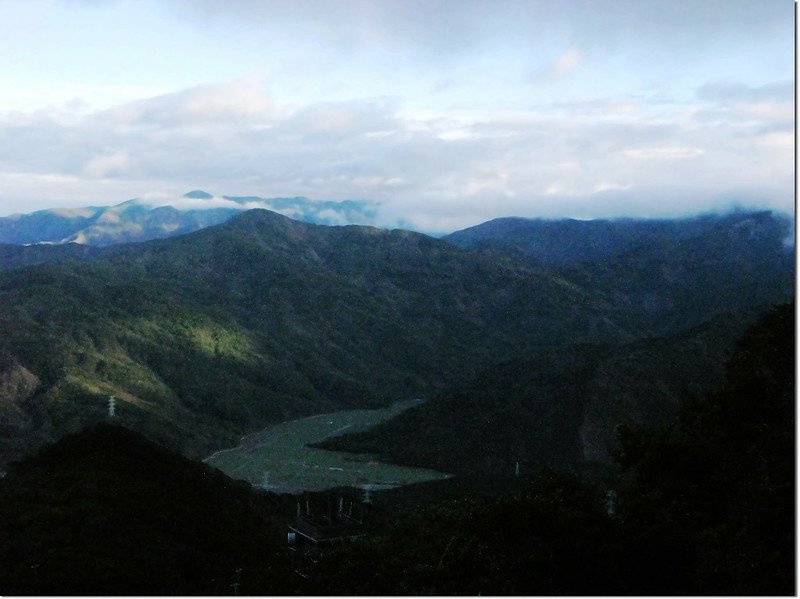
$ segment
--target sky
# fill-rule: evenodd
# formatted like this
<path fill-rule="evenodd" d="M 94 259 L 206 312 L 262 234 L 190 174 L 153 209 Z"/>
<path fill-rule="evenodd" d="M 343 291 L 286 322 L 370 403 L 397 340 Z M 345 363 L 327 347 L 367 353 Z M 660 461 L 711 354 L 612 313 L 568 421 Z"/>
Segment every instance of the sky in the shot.
<path fill-rule="evenodd" d="M 318 200 L 359 199 L 376 203 L 380 224 L 429 231 L 455 230 L 501 216 L 594 218 L 622 216 L 661 217 L 740 207 L 794 210 L 794 6 L 791 0 L 123 0 L 0 0 L 0 216 L 46 208 L 115 204 L 134 197 L 178 195 L 198 187 L 218 196 L 304 196 Z"/>

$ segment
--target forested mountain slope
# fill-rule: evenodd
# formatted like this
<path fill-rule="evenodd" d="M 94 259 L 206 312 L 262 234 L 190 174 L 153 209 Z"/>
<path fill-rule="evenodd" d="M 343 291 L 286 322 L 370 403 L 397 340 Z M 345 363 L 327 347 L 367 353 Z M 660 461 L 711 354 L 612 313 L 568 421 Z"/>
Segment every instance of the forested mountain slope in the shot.
<path fill-rule="evenodd" d="M 0 244 L 0 270 L 9 270 L 49 262 L 81 259 L 95 256 L 99 254 L 99 249 L 79 244 L 70 243 L 55 245 L 45 244 L 29 245 Z"/>
<path fill-rule="evenodd" d="M 461 383 L 422 404 L 366 432 L 343 435 L 319 444 L 325 448 L 377 454 L 394 463 L 428 467 L 470 478 L 509 478 L 519 462 L 522 472 L 535 472 L 544 467 L 577 473 L 594 464 L 610 465 L 617 438 L 617 427 L 623 424 L 654 428 L 676 424 L 680 404 L 692 396 L 715 389 L 722 382 L 725 364 L 746 327 L 754 321 L 754 314 L 729 313 L 681 334 L 614 346 L 585 344 L 541 351 L 527 359 L 509 361 L 488 368 L 471 381 Z"/>
<path fill-rule="evenodd" d="M 169 446 L 199 457 L 235 441 L 239 435 L 291 417 L 347 408 L 376 406 L 411 397 L 427 397 L 506 360 L 527 360 L 542 350 L 580 343 L 615 345 L 654 335 L 671 335 L 719 314 L 784 300 L 793 295 L 792 266 L 770 227 L 720 221 L 677 253 L 664 248 L 567 269 L 545 267 L 497 250 L 465 250 L 421 234 L 356 226 L 332 227 L 301 223 L 268 211 L 254 209 L 214 227 L 183 236 L 84 252 L 64 245 L 65 260 L 33 246 L 11 255 L 18 265 L 42 260 L 46 263 L 0 271 L 0 456 L 6 461 L 39 444 L 102 418 L 108 396 L 114 395 L 126 424 Z M 657 267 L 666 259 L 674 270 Z"/>
<path fill-rule="evenodd" d="M 637 331 L 615 324 L 616 311 L 603 297 L 512 258 L 490 253 L 469 253 L 438 240 L 415 233 L 359 227 L 326 227 L 296 222 L 269 211 L 250 211 L 223 225 L 176 238 L 110 248 L 94 259 L 54 262 L 0 273 L 0 341 L 4 455 L 14 454 L 31 440 L 53 439 L 103 415 L 107 396 L 116 395 L 125 422 L 161 441 L 197 455 L 234 441 L 237 435 L 288 417 L 351 407 L 383 405 L 402 397 L 425 396 L 481 366 L 540 347 L 580 341 L 620 341 L 633 338 Z"/>
<path fill-rule="evenodd" d="M 458 595 L 791 595 L 794 590 L 794 436 L 794 304 L 774 308 L 750 327 L 735 348 L 720 386 L 682 403 L 677 420 L 658 428 L 622 427 L 616 459 L 625 472 L 610 487 L 547 470 L 497 482 L 455 479 L 376 494 L 366 513 L 366 537 L 327 550 L 309 579 L 297 576 L 286 552 L 284 522 L 294 511 L 296 499 L 260 493 L 209 468 L 157 447 L 132 432 L 105 424 L 66 438 L 32 458 L 14 465 L 0 482 L 0 559 L 0 594 L 76 594 L 125 595 L 148 594 Z M 335 505 L 338 495 L 321 495 L 321 502 Z M 610 510 L 608 490 L 618 492 Z"/>
<path fill-rule="evenodd" d="M 736 345 L 720 385 L 681 404 L 677 420 L 660 427 L 626 426 L 620 430 L 621 442 L 615 458 L 626 471 L 621 479 L 598 485 L 551 472 L 525 473 L 518 478 L 471 486 L 457 480 L 393 492 L 407 498 L 386 525 L 364 543 L 343 549 L 323 565 L 325 575 L 316 592 L 339 594 L 477 595 L 484 593 L 523 595 L 785 596 L 795 592 L 795 372 L 794 303 L 774 308 L 752 325 Z M 608 491 L 613 490 L 618 494 L 609 513 Z"/>
<path fill-rule="evenodd" d="M 793 222 L 788 216 L 767 211 L 755 212 L 742 211 L 724 215 L 710 215 L 668 220 L 625 219 L 581 221 L 576 220 L 498 219 L 448 235 L 444 239 L 461 247 L 494 249 L 524 258 L 532 264 L 548 266 L 579 286 L 605 294 L 619 307 L 637 318 L 636 326 L 657 336 L 700 323 L 711 314 L 744 308 L 761 303 L 791 300 L 794 292 Z"/>

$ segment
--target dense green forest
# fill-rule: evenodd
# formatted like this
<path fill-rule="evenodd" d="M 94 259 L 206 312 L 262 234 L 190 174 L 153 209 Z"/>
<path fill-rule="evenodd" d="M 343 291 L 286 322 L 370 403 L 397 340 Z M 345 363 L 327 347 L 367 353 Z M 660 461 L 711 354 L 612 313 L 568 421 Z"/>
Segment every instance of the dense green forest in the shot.
<path fill-rule="evenodd" d="M 108 395 L 115 395 L 129 426 L 190 455 L 202 456 L 272 422 L 338 409 L 384 406 L 400 398 L 423 396 L 462 378 L 479 365 L 535 347 L 584 340 L 628 340 L 634 334 L 613 323 L 607 302 L 554 276 L 502 255 L 468 252 L 421 234 L 356 227 L 325 227 L 296 222 L 271 212 L 254 210 L 218 227 L 171 239 L 111 248 L 95 259 L 57 261 L 0 272 L 0 352 L 7 367 L 0 374 L 3 420 L 0 443 L 5 456 L 99 420 Z M 29 385 L 1 384 L 22 378 Z"/>
<path fill-rule="evenodd" d="M 766 310 L 793 295 L 793 267 L 781 220 L 764 213 L 702 218 L 643 232 L 636 222 L 616 229 L 616 245 L 585 262 L 548 263 L 516 247 L 467 247 L 406 231 L 309 225 L 265 211 L 252 211 L 216 227 L 172 239 L 89 250 L 74 246 L 0 248 L 0 454 L 9 471 L 0 481 L 0 594 L 787 594 L 794 589 L 794 305 Z M 386 405 L 400 397 L 425 397 L 428 401 L 369 432 L 334 439 L 325 446 L 370 452 L 397 462 L 437 468 L 457 475 L 452 479 L 379 492 L 367 509 L 367 537 L 323 554 L 308 578 L 299 577 L 287 553 L 287 527 L 298 498 L 262 492 L 184 456 L 202 457 L 271 422 L 338 409 Z M 110 395 L 117 397 L 117 427 L 104 424 Z M 328 504 L 340 491 L 307 496 Z M 38 456 L 17 461 L 40 446 Z"/>
<path fill-rule="evenodd" d="M 773 310 L 746 334 L 731 359 L 722 387 L 684 402 L 678 425 L 660 429 L 622 428 L 617 452 L 618 480 L 590 483 L 549 471 L 521 479 L 452 489 L 439 499 L 431 486 L 424 493 L 408 494 L 394 518 L 370 540 L 327 560 L 323 587 L 326 592 L 350 594 L 697 595 L 790 595 L 795 592 L 794 335 L 794 308 L 794 303 Z M 612 517 L 607 514 L 606 494 L 612 484 L 619 500 Z"/>
<path fill-rule="evenodd" d="M 793 252 L 784 245 L 785 219 L 769 213 L 748 213 L 664 222 L 625 221 L 613 227 L 618 245 L 609 255 L 587 253 L 585 261 L 548 264 L 507 248 L 466 249 L 417 233 L 354 226 L 330 227 L 298 222 L 265 210 L 252 210 L 221 225 L 170 239 L 87 250 L 74 246 L 0 248 L 6 258 L 0 271 L 0 462 L 5 463 L 103 418 L 107 397 L 114 395 L 127 426 L 191 457 L 204 457 L 273 422 L 340 409 L 384 406 L 403 398 L 430 398 L 496 367 L 500 380 L 507 361 L 530 362 L 545 352 L 577 344 L 617 345 L 677 334 L 723 314 L 743 314 L 793 297 Z M 589 408 L 594 430 L 582 429 L 600 453 L 613 432 L 621 404 L 611 401 L 608 414 L 596 400 Z M 606 221 L 567 227 L 563 247 L 572 247 L 584 234 L 593 240 L 610 226 Z M 710 356 L 725 357 L 727 333 L 719 337 L 720 349 L 684 348 L 702 357 L 693 371 L 718 371 Z M 634 420 L 659 422 L 663 415 L 655 408 Z M 598 382 L 608 361 L 600 360 Z M 631 397 L 632 413 L 642 407 Z"/>
<path fill-rule="evenodd" d="M 557 270 L 569 281 L 612 298 L 615 305 L 629 314 L 639 326 L 658 336 L 700 324 L 711 314 L 751 306 L 771 299 L 785 281 L 782 274 L 794 271 L 794 252 L 787 240 L 792 237 L 793 222 L 791 217 L 767 211 L 744 212 L 721 215 L 702 215 L 684 219 L 622 219 L 581 221 L 570 219 L 551 220 L 515 218 L 501 218 L 449 234 L 445 239 L 463 248 L 492 249 L 520 257 L 531 264 Z"/>
<path fill-rule="evenodd" d="M 611 461 L 611 451 L 617 439 L 616 427 L 620 424 L 639 426 L 670 426 L 677 423 L 681 397 L 713 390 L 723 381 L 725 361 L 731 356 L 737 340 L 755 317 L 750 313 L 730 313 L 679 334 L 618 345 L 583 344 L 543 351 L 527 359 L 505 362 L 486 369 L 474 379 L 445 390 L 427 402 L 365 432 L 347 434 L 320 442 L 317 446 L 335 450 L 376 454 L 393 463 L 432 468 L 470 478 L 496 478 L 511 475 L 519 464 L 523 472 L 535 471 L 545 466 L 573 472 L 603 471 Z"/>
<path fill-rule="evenodd" d="M 134 433 L 105 425 L 66 438 L 33 458 L 14 465 L 0 482 L 0 559 L 0 594 L 367 594 L 694 595 L 790 595 L 794 593 L 794 425 L 794 306 L 776 307 L 746 332 L 729 361 L 726 376 L 717 389 L 685 399 L 676 425 L 662 428 L 621 427 L 615 453 L 618 473 L 604 480 L 588 480 L 547 469 L 501 480 L 456 479 L 412 486 L 377 495 L 368 515 L 369 536 L 322 555 L 318 570 L 309 580 L 297 577 L 285 552 L 285 525 L 295 506 L 293 497 L 265 494 L 157 446 Z M 608 513 L 607 490 L 618 493 L 613 511 Z"/>

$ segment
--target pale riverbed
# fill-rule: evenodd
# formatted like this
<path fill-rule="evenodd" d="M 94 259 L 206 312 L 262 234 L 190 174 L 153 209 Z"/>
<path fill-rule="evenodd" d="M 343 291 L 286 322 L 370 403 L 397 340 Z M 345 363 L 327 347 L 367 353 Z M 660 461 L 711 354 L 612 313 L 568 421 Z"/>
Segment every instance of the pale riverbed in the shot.
<path fill-rule="evenodd" d="M 340 434 L 365 430 L 421 402 L 421 400 L 407 400 L 379 410 L 352 410 L 314 416 L 272 425 L 262 431 L 244 437 L 238 447 L 219 451 L 203 461 L 221 470 L 233 478 L 247 480 L 257 486 L 277 492 L 317 491 L 339 486 L 354 486 L 374 489 L 389 488 L 406 484 L 447 478 L 446 474 L 431 470 L 393 465 L 377 461 L 374 456 L 330 451 L 312 448 L 305 446 Z"/>

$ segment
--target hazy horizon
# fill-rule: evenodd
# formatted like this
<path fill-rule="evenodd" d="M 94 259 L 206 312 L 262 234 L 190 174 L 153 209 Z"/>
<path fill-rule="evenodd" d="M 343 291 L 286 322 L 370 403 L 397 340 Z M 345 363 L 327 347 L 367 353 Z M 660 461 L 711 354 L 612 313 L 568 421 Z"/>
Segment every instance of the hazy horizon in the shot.
<path fill-rule="evenodd" d="M 60 214 L 73 213 L 86 209 L 103 209 L 133 202 L 150 206 L 154 208 L 169 206 L 181 211 L 227 208 L 244 212 L 255 209 L 270 210 L 296 220 L 329 225 L 347 225 L 354 224 L 389 229 L 402 228 L 437 237 L 482 224 L 492 220 L 505 218 L 555 221 L 572 219 L 585 221 L 598 220 L 613 221 L 636 220 L 659 220 L 688 219 L 707 216 L 724 216 L 767 210 L 793 221 L 794 212 L 766 207 L 752 206 L 736 203 L 663 215 L 638 215 L 614 214 L 585 218 L 556 215 L 531 215 L 507 214 L 465 224 L 457 228 L 447 229 L 421 229 L 403 221 L 398 222 L 381 210 L 381 206 L 358 200 L 356 202 L 375 210 L 374 215 L 355 210 L 356 218 L 348 219 L 344 208 L 340 213 L 327 206 L 331 203 L 350 203 L 353 199 L 339 200 L 317 200 L 313 198 L 267 198 L 253 197 L 246 202 L 237 202 L 230 198 L 239 198 L 243 196 L 214 196 L 204 199 L 164 194 L 152 194 L 139 198 L 132 198 L 111 204 L 101 205 L 52 208 L 0 216 L 0 217 L 25 215 L 45 211 L 55 211 Z M 284 208 L 270 205 L 270 200 L 305 199 L 311 204 L 318 203 L 326 205 L 324 210 L 315 216 L 326 216 L 327 222 L 309 220 L 313 216 L 297 213 L 294 207 Z M 794 241 L 793 237 L 786 242 L 791 245 Z"/>
<path fill-rule="evenodd" d="M 792 1 L 654 1 L 606 0 L 601 2 L 507 1 L 487 3 L 371 1 L 156 1 L 35 0 L 0 3 L 0 47 L 10 58 L 0 68 L 0 216 L 43 209 L 112 205 L 138 197 L 176 197 L 199 187 L 217 196 L 306 197 L 316 200 L 356 199 L 375 203 L 380 224 L 442 233 L 504 216 L 556 218 L 671 217 L 763 207 L 792 215 L 794 203 L 794 9 Z"/>

